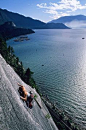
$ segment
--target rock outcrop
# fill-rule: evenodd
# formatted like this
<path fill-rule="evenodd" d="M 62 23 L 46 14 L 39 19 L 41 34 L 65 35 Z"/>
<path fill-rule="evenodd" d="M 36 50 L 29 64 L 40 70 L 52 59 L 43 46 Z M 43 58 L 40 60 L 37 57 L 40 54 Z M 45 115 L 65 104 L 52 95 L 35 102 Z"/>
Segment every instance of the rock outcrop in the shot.
<path fill-rule="evenodd" d="M 31 34 L 31 33 L 35 33 L 32 29 L 20 28 L 19 28 L 11 21 L 7 21 L 9 22 L 6 22 L 2 25 L 0 25 L 0 38 L 3 38 L 5 40 L 15 37 L 22 35 Z"/>
<path fill-rule="evenodd" d="M 10 65 L 6 63 L 2 56 L 0 54 L 0 130 L 58 130 L 58 129 L 53 121 L 52 117 L 50 115 L 48 110 L 47 109 L 45 105 L 42 101 L 38 93 L 28 85 L 23 82 Z M 26 105 L 20 98 L 18 91 L 18 87 L 20 87 L 16 84 L 19 83 L 25 86 L 25 88 L 29 91 L 33 91 L 34 95 L 36 95 L 38 103 L 40 104 L 41 108 L 39 106 L 35 100 L 33 102 L 33 108 L 31 109 L 27 109 Z M 48 114 L 49 116 L 47 116 Z"/>

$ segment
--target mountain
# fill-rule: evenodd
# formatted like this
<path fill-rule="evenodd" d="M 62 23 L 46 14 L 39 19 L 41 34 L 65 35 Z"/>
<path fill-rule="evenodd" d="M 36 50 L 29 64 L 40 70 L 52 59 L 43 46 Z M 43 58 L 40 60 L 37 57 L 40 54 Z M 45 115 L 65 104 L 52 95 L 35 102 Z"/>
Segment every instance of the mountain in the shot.
<path fill-rule="evenodd" d="M 55 26 L 53 22 L 53 25 L 51 25 L 47 23 L 47 24 L 38 20 L 33 19 L 29 17 L 26 17 L 17 13 L 10 12 L 6 10 L 0 9 L 0 25 L 6 23 L 4 22 L 12 21 L 16 26 L 20 28 L 20 27 L 24 28 L 37 29 L 52 29 L 50 28 L 55 29 L 66 29 L 67 28 L 68 30 L 68 27 L 64 26 L 60 24 L 55 24 Z"/>
<path fill-rule="evenodd" d="M 58 129 L 53 121 L 51 116 L 50 115 L 48 119 L 46 115 L 49 115 L 49 112 L 38 94 L 35 90 L 36 89 L 32 89 L 29 85 L 25 84 L 15 72 L 11 66 L 7 64 L 1 55 L 0 56 L 0 130 L 34 130 L 58 130 Z M 20 98 L 18 91 L 18 87 L 20 87 L 16 84 L 19 83 L 25 86 L 29 93 L 30 90 L 33 91 L 34 95 L 36 95 L 37 98 L 36 99 L 39 103 L 41 107 L 41 109 L 35 100 L 33 102 L 33 108 L 31 109 L 27 109 L 26 105 Z"/>
<path fill-rule="evenodd" d="M 18 36 L 27 34 L 34 33 L 34 31 L 30 29 L 22 28 L 20 28 L 16 27 L 16 26 L 13 22 L 9 21 L 10 22 L 5 22 L 4 24 L 0 25 L 0 36 L 7 40 L 7 39 Z"/>
<path fill-rule="evenodd" d="M 45 23 L 38 20 L 35 20 L 29 17 L 26 17 L 17 13 L 10 12 L 6 10 L 0 9 L 0 24 L 2 24 L 8 21 L 11 21 L 16 24 L 17 27 L 29 28 L 33 29 L 31 28 L 34 28 L 44 25 Z"/>
<path fill-rule="evenodd" d="M 50 21 L 53 23 L 63 23 L 70 22 L 75 20 L 82 21 L 86 21 L 86 16 L 82 15 L 77 15 L 73 16 L 67 16 L 61 17 L 55 20 Z"/>
<path fill-rule="evenodd" d="M 71 27 L 76 27 L 74 28 L 82 27 L 86 27 L 86 16 L 82 15 L 76 15 L 74 16 L 67 16 L 61 17 L 55 20 L 50 21 L 50 23 L 64 23 L 66 26 Z"/>
<path fill-rule="evenodd" d="M 71 29 L 62 23 L 46 23 L 46 24 L 38 28 L 39 29 Z"/>

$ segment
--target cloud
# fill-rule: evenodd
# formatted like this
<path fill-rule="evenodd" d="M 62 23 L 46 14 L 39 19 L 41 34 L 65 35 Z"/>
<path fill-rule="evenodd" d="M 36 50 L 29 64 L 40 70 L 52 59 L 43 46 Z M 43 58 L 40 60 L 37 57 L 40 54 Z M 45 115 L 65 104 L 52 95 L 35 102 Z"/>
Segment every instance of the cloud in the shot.
<path fill-rule="evenodd" d="M 71 28 L 86 28 L 86 22 L 85 21 L 81 21 L 76 20 L 69 22 L 65 23 L 65 25 Z"/>
<path fill-rule="evenodd" d="M 49 16 L 54 19 L 64 16 L 68 16 L 70 14 L 61 12 L 58 13 L 57 11 L 53 10 L 47 10 L 43 12 L 46 13 L 52 14 L 52 16 Z"/>
<path fill-rule="evenodd" d="M 86 3 L 85 5 L 81 5 L 80 1 L 76 0 L 62 0 L 57 3 L 52 3 L 50 2 L 48 6 L 47 3 L 45 3 L 37 4 L 38 7 L 42 9 L 45 9 L 45 11 L 43 12 L 51 14 L 53 18 L 58 18 L 62 16 L 63 16 L 67 15 L 65 16 L 70 15 L 69 13 L 73 12 L 79 9 L 79 10 L 86 9 Z M 62 12 L 64 13 L 61 13 Z"/>
<path fill-rule="evenodd" d="M 47 8 L 47 4 L 45 3 L 40 3 L 42 4 L 38 4 L 36 5 L 40 8 Z"/>
<path fill-rule="evenodd" d="M 58 3 L 60 3 L 60 5 L 64 5 L 65 7 L 65 9 L 70 9 L 72 11 L 76 11 L 78 9 L 86 9 L 86 3 L 85 5 L 81 5 L 80 2 L 81 1 L 73 0 L 62 0 Z"/>

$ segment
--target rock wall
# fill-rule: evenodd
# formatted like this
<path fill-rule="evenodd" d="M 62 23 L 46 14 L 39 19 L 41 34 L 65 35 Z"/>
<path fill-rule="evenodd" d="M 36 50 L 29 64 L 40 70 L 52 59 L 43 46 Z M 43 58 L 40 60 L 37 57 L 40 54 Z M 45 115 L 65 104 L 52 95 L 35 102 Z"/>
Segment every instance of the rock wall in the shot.
<path fill-rule="evenodd" d="M 0 130 L 58 130 L 58 129 L 52 119 L 45 105 L 42 101 L 40 97 L 37 92 L 28 85 L 23 82 L 20 78 L 15 72 L 11 66 L 6 63 L 2 56 L 0 54 Z M 33 103 L 33 107 L 32 109 L 28 109 L 26 106 L 26 105 L 20 98 L 18 91 L 19 86 L 16 84 L 19 83 L 25 86 L 25 87 L 28 91 L 32 90 L 35 96 L 36 95 L 37 95 L 37 102 L 34 100 Z M 40 104 L 41 108 L 39 106 L 37 103 L 38 102 Z"/>

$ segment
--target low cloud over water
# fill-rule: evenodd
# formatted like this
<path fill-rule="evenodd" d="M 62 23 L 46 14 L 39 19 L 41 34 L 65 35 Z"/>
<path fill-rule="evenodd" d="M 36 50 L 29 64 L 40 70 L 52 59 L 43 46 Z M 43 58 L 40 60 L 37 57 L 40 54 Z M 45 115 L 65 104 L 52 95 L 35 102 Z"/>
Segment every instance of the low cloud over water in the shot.
<path fill-rule="evenodd" d="M 65 23 L 65 25 L 71 28 L 86 28 L 86 21 L 81 21 L 76 20 L 69 22 Z"/>

